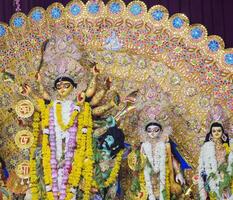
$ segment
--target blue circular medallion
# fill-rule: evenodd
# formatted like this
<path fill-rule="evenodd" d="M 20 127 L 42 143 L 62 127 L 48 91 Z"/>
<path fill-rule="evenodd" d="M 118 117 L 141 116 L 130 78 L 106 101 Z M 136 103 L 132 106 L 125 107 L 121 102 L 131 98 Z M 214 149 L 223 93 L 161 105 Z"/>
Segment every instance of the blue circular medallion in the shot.
<path fill-rule="evenodd" d="M 130 11 L 133 15 L 137 16 L 137 15 L 141 14 L 142 10 L 142 6 L 140 4 L 136 3 L 134 4 L 130 7 Z"/>
<path fill-rule="evenodd" d="M 61 16 L 62 12 L 60 8 L 54 7 L 56 8 L 52 8 L 51 13 L 52 18 L 55 19 L 59 19 Z"/>
<path fill-rule="evenodd" d="M 208 44 L 208 47 L 210 51 L 214 52 L 218 51 L 220 46 L 219 42 L 215 40 L 211 40 Z"/>
<path fill-rule="evenodd" d="M 156 10 L 150 14 L 152 15 L 152 16 L 154 20 L 159 21 L 163 19 L 164 13 L 160 10 Z"/>
<path fill-rule="evenodd" d="M 33 10 L 31 17 L 34 21 L 38 22 L 42 20 L 43 16 L 42 12 L 40 11 L 42 10 L 35 10 L 34 12 Z"/>
<path fill-rule="evenodd" d="M 24 23 L 24 19 L 21 17 L 16 17 L 13 21 L 14 26 L 18 28 L 22 27 Z"/>
<path fill-rule="evenodd" d="M 0 37 L 2 37 L 6 34 L 6 30 L 4 26 L 2 25 L 0 25 Z"/>
<path fill-rule="evenodd" d="M 200 39 L 203 33 L 203 31 L 199 28 L 195 27 L 197 28 L 193 28 L 191 31 L 191 35 L 193 39 Z"/>
<path fill-rule="evenodd" d="M 183 26 L 184 22 L 184 20 L 179 17 L 175 17 L 172 22 L 173 26 L 174 27 L 178 29 L 179 29 Z"/>
<path fill-rule="evenodd" d="M 100 8 L 101 7 L 97 4 L 99 3 L 93 3 L 89 5 L 88 8 L 89 13 L 93 14 L 97 14 L 99 12 Z"/>
<path fill-rule="evenodd" d="M 121 11 L 121 7 L 120 3 L 114 2 L 110 4 L 109 9 L 110 7 L 110 12 L 114 14 L 116 14 L 120 12 Z"/>
<path fill-rule="evenodd" d="M 229 65 L 233 65 L 233 53 L 228 53 L 230 54 L 225 54 L 224 59 L 225 57 L 225 62 Z"/>
<path fill-rule="evenodd" d="M 81 11 L 81 9 L 79 5 L 75 4 L 70 7 L 70 12 L 73 14 L 71 15 L 77 16 Z"/>

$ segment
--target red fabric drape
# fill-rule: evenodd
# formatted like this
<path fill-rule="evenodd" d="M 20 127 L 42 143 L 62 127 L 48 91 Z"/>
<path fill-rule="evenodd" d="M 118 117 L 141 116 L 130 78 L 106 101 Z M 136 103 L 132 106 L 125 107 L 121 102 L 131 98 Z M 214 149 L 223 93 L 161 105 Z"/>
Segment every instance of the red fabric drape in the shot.
<path fill-rule="evenodd" d="M 215 34 L 221 36 L 224 40 L 227 48 L 229 47 L 233 47 L 233 0 L 144 0 L 148 7 L 149 8 L 157 4 L 164 5 L 169 11 L 171 15 L 180 12 L 186 14 L 189 18 L 191 23 L 201 23 L 207 28 L 209 35 Z M 64 6 L 70 1 L 68 0 L 21 0 L 21 8 L 23 12 L 27 14 L 32 8 L 36 6 L 40 6 L 46 8 L 53 2 L 61 2 Z M 15 7 L 13 7 L 13 0 L 0 0 L 0 20 L 8 23 L 10 18 L 15 11 Z M 131 0 L 123 0 L 128 4 Z"/>

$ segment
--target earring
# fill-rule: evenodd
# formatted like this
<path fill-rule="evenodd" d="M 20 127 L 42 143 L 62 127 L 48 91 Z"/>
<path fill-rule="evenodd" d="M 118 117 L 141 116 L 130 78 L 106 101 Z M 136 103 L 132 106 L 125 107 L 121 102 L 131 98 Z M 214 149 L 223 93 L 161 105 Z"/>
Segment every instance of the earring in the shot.
<path fill-rule="evenodd" d="M 209 140 L 209 141 L 213 141 L 213 137 L 210 133 Z"/>
<path fill-rule="evenodd" d="M 224 133 L 222 136 L 222 139 L 225 143 L 227 141 L 227 137 Z"/>

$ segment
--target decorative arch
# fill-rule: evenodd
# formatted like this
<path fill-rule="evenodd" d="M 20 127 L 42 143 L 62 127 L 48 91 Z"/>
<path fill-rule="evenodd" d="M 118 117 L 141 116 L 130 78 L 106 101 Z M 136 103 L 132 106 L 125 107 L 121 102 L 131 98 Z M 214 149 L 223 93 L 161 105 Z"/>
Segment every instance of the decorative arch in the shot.
<path fill-rule="evenodd" d="M 141 1 L 133 1 L 127 5 L 121 0 L 111 0 L 106 5 L 101 1 L 88 1 L 85 5 L 82 1 L 74 0 L 64 6 L 59 3 L 53 3 L 46 10 L 40 7 L 33 8 L 27 16 L 23 13 L 15 13 L 8 24 L 0 22 L 0 67 L 3 75 L 0 86 L 1 102 L 1 116 L 0 121 L 2 130 L 0 135 L 5 144 L 1 144 L 3 149 L 2 154 L 12 153 L 8 158 L 9 164 L 12 159 L 17 161 L 23 158 L 23 154 L 15 159 L 14 155 L 18 150 L 11 138 L 20 127 L 15 122 L 14 105 L 22 98 L 16 89 L 16 85 L 20 85 L 26 81 L 33 85 L 35 73 L 39 70 L 42 53 L 41 48 L 44 42 L 49 39 L 57 27 L 65 27 L 70 30 L 78 42 L 99 65 L 104 74 L 111 77 L 115 82 L 114 88 L 118 90 L 123 97 L 132 89 L 143 85 L 150 78 L 162 88 L 164 92 L 169 93 L 172 102 L 171 109 L 174 115 L 174 139 L 179 145 L 181 151 L 196 171 L 200 146 L 203 142 L 208 128 L 206 124 L 207 114 L 212 108 L 214 104 L 220 104 L 224 109 L 232 123 L 233 99 L 233 48 L 225 49 L 224 42 L 221 37 L 214 35 L 209 35 L 207 30 L 202 24 L 194 24 L 190 25 L 189 20 L 184 14 L 178 13 L 171 16 L 166 8 L 158 4 L 148 10 L 146 5 Z M 111 37 L 114 31 L 120 44 L 119 49 L 109 51 L 105 48 L 106 40 Z M 133 136 L 129 135 L 130 140 L 134 140 Z M 233 137 L 232 132 L 229 132 L 230 136 Z"/>

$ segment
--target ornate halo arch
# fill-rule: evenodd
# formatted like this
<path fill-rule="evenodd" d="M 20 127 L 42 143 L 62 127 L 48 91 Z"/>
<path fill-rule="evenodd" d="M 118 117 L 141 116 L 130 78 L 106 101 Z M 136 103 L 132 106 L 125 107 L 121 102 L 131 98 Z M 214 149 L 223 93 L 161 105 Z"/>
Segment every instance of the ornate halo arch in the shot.
<path fill-rule="evenodd" d="M 0 86 L 1 102 L 1 117 L 0 121 L 2 129 L 7 131 L 0 133 L 4 136 L 9 133 L 5 128 L 14 123 L 14 114 L 10 110 L 18 100 L 23 99 L 17 92 L 16 86 L 26 82 L 33 85 L 35 75 L 39 67 L 42 54 L 41 48 L 43 43 L 50 38 L 57 27 L 65 27 L 70 30 L 77 40 L 81 44 L 92 59 L 98 63 L 104 75 L 112 76 L 114 81 L 113 88 L 118 90 L 123 97 L 133 88 L 146 88 L 144 83 L 149 78 L 153 79 L 162 89 L 162 91 L 169 93 L 171 97 L 174 124 L 173 128 L 176 141 L 193 166 L 197 167 L 197 158 L 200 146 L 206 133 L 205 124 L 208 112 L 215 103 L 221 104 L 225 109 L 226 113 L 231 114 L 233 110 L 233 48 L 225 49 L 224 42 L 221 37 L 214 35 L 209 36 L 205 27 L 200 24 L 189 25 L 189 18 L 180 12 L 169 17 L 168 9 L 160 5 L 156 5 L 148 10 L 145 4 L 141 1 L 133 1 L 127 5 L 121 0 L 111 0 L 106 5 L 101 1 L 89 1 L 85 4 L 79 0 L 72 0 L 65 6 L 59 3 L 54 3 L 46 9 L 39 7 L 33 8 L 27 16 L 19 12 L 14 14 L 11 19 L 9 25 L 5 23 L 0 23 L 0 67 L 7 77 L 2 77 Z M 114 32 L 117 47 L 106 50 L 106 42 L 111 36 Z M 7 152 L 10 148 L 5 146 L 2 150 Z"/>

